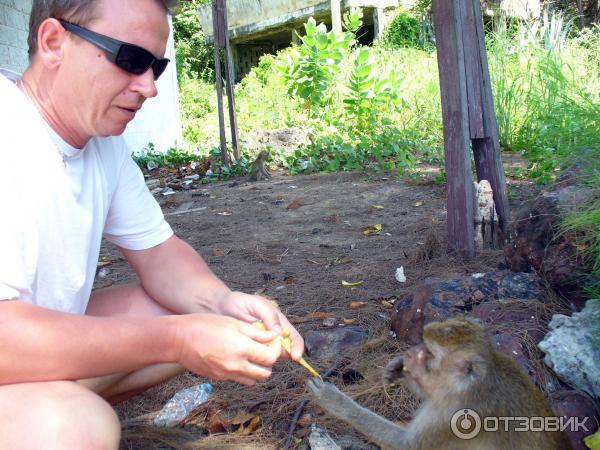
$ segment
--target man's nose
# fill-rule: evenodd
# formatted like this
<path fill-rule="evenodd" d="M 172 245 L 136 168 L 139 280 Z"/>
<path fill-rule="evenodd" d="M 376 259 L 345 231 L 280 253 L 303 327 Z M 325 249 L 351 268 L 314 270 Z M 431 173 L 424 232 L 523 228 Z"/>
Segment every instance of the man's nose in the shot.
<path fill-rule="evenodd" d="M 156 83 L 154 79 L 154 74 L 151 66 L 148 70 L 141 74 L 134 76 L 133 85 L 132 90 L 136 91 L 146 98 L 151 98 L 156 96 L 158 92 L 156 87 Z"/>

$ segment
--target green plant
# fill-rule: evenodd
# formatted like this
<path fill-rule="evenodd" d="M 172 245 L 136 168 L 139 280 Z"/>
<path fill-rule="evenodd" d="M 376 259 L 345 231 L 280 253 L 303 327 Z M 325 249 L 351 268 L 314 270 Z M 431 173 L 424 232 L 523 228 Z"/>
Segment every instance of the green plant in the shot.
<path fill-rule="evenodd" d="M 381 45 L 388 48 L 402 48 L 406 47 L 424 49 L 429 49 L 433 46 L 427 30 L 427 22 L 414 15 L 409 11 L 401 9 L 386 28 L 381 41 Z"/>
<path fill-rule="evenodd" d="M 324 24 L 317 25 L 315 20 L 311 17 L 305 25 L 305 36 L 301 37 L 302 43 L 298 50 L 298 57 L 294 59 L 289 59 L 288 64 L 284 68 L 285 77 L 288 84 L 288 93 L 293 96 L 297 96 L 304 100 L 304 108 L 308 111 L 309 117 L 313 117 L 317 112 L 316 108 L 323 105 L 328 99 L 326 94 L 332 83 L 334 76 L 339 70 L 339 65 L 345 54 L 353 43 L 354 35 L 348 31 L 339 33 L 332 31 L 328 32 Z"/>
<path fill-rule="evenodd" d="M 347 84 L 347 95 L 343 100 L 345 112 L 345 121 L 347 125 L 356 135 L 365 137 L 375 134 L 374 132 L 383 126 L 391 125 L 392 121 L 389 118 L 390 113 L 396 109 L 398 105 L 403 77 L 400 73 L 394 70 L 383 75 L 377 67 L 369 48 L 361 47 L 357 50 L 352 71 Z"/>
<path fill-rule="evenodd" d="M 447 181 L 445 169 L 444 171 L 443 167 L 436 176 L 434 180 L 434 183 L 437 185 L 441 186 L 445 185 L 446 181 Z"/>
<path fill-rule="evenodd" d="M 220 179 L 225 180 L 230 178 L 243 176 L 248 174 L 254 159 L 247 151 L 243 150 L 239 158 L 231 161 L 229 167 L 223 165 L 221 151 L 219 147 L 213 147 L 210 153 L 213 159 L 213 163 L 211 165 L 211 179 L 214 180 Z"/>
<path fill-rule="evenodd" d="M 189 151 L 176 148 L 171 148 L 165 152 L 161 152 L 156 150 L 153 143 L 148 143 L 148 146 L 140 151 L 132 154 L 132 158 L 141 168 L 149 170 L 159 167 L 179 167 L 190 164 L 195 161 L 199 161 L 202 157 L 196 152 L 189 152 Z"/>

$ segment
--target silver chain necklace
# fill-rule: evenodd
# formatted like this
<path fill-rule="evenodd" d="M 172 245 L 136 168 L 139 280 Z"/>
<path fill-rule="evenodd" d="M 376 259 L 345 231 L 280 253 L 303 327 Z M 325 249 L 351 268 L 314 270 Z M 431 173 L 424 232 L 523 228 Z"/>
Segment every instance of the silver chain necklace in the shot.
<path fill-rule="evenodd" d="M 46 126 L 50 128 L 50 125 L 46 121 L 43 113 L 36 102 L 32 99 L 28 92 L 29 90 L 25 82 L 20 78 L 15 83 L 18 88 L 33 105 L 46 123 Z M 62 151 L 56 144 L 52 139 L 54 147 L 57 152 L 60 156 L 62 160 L 63 166 L 65 169 L 67 166 L 67 161 L 74 158 L 79 156 L 83 150 L 80 151 L 73 155 L 69 155 Z"/>

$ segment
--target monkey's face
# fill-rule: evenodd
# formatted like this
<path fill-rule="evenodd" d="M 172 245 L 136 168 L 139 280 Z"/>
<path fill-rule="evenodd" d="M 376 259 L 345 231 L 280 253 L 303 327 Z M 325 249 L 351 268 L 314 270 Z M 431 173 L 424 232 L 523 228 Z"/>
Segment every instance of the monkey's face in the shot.
<path fill-rule="evenodd" d="M 394 382 L 401 378 L 405 379 L 410 389 L 419 396 L 432 397 L 446 396 L 450 393 L 460 393 L 471 388 L 474 382 L 480 380 L 485 370 L 486 365 L 484 356 L 489 353 L 483 348 L 488 345 L 489 340 L 480 325 L 472 321 L 464 319 L 452 319 L 442 323 L 430 323 L 425 327 L 424 342 L 409 349 L 403 356 L 393 359 L 388 365 L 385 372 L 385 378 L 387 382 Z"/>
<path fill-rule="evenodd" d="M 387 383 L 396 383 L 402 380 L 406 381 L 411 391 L 420 396 L 429 396 L 427 378 L 429 377 L 433 367 L 434 359 L 433 355 L 425 343 L 411 347 L 403 356 L 399 356 L 390 361 L 386 367 L 384 374 L 384 378 Z"/>

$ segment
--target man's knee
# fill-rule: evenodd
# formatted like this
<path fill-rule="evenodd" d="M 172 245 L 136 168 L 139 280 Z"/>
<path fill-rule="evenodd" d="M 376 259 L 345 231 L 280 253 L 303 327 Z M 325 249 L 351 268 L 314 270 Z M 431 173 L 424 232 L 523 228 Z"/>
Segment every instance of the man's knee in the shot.
<path fill-rule="evenodd" d="M 120 441 L 120 425 L 118 417 L 112 407 L 100 397 L 87 389 L 72 382 L 60 382 L 32 383 L 0 387 L 0 403 L 7 401 L 16 408 L 5 408 L 0 415 L 0 448 L 45 449 L 117 449 Z"/>
<path fill-rule="evenodd" d="M 163 315 L 170 315 L 174 313 L 151 298 L 141 285 L 135 283 L 130 284 L 99 289 L 92 292 L 86 311 L 87 315 L 97 316 L 124 317 L 149 317 Z"/>

